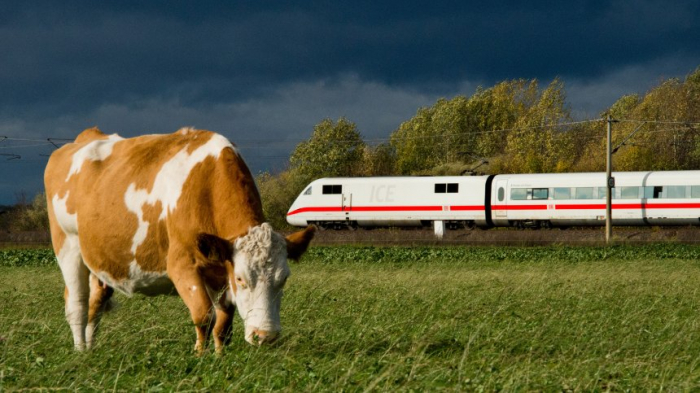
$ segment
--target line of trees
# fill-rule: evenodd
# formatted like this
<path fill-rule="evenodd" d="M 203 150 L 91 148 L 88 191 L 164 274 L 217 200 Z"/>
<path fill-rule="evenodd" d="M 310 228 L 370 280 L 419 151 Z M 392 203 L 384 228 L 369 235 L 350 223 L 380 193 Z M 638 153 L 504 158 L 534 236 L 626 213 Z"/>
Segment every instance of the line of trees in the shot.
<path fill-rule="evenodd" d="M 25 193 L 18 193 L 17 197 L 17 203 L 13 206 L 0 206 L 0 231 L 5 232 L 19 232 L 42 231 L 48 231 L 49 227 L 46 198 L 44 193 L 38 193 L 30 202 Z"/>
<path fill-rule="evenodd" d="M 315 126 L 309 139 L 297 145 L 291 156 L 288 169 L 278 174 L 263 173 L 256 179 L 261 192 L 266 216 L 276 227 L 284 228 L 287 209 L 307 184 L 316 178 L 343 176 L 456 175 L 468 173 L 475 168 L 484 173 L 519 173 L 603 171 L 605 167 L 605 123 L 601 121 L 574 122 L 567 102 L 564 85 L 558 78 L 542 88 L 538 80 L 519 79 L 501 82 L 490 88 L 480 88 L 470 97 L 460 96 L 450 99 L 440 99 L 432 106 L 418 109 L 414 117 L 401 124 L 390 136 L 386 142 L 370 146 L 364 140 L 355 123 L 345 118 L 336 121 L 325 119 Z M 684 79 L 667 79 L 643 95 L 625 95 L 599 115 L 601 119 L 609 115 L 616 119 L 630 120 L 616 123 L 613 129 L 613 141 L 618 144 L 635 130 L 639 129 L 614 156 L 614 169 L 619 171 L 700 169 L 700 133 L 695 123 L 700 122 L 700 67 Z M 649 121 L 646 125 L 632 119 Z"/>

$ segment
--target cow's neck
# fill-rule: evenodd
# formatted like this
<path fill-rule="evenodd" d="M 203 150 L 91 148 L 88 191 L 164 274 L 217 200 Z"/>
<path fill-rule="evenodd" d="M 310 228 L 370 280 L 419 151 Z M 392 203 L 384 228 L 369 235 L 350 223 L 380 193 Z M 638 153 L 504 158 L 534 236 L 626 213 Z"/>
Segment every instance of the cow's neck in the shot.
<path fill-rule="evenodd" d="M 231 240 L 247 233 L 249 228 L 259 225 L 265 221 L 260 196 L 252 176 L 244 161 L 236 154 L 224 154 L 223 160 L 219 160 L 216 166 L 215 172 L 212 197 L 214 216 L 214 223 L 218 236 Z"/>

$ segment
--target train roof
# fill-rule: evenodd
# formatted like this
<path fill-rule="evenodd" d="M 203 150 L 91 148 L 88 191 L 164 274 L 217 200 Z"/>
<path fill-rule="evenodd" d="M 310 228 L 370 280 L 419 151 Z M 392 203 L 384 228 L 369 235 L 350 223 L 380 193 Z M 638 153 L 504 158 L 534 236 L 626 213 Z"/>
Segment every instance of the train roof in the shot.
<path fill-rule="evenodd" d="M 320 182 L 320 183 L 335 182 L 349 183 L 354 182 L 360 183 L 373 182 L 392 182 L 415 181 L 448 181 L 455 182 L 460 181 L 477 180 L 484 181 L 487 176 L 375 176 L 371 177 L 332 177 L 320 178 L 313 181 L 313 183 Z"/>
<path fill-rule="evenodd" d="M 454 181 L 468 179 L 483 179 L 490 175 L 478 175 L 476 176 L 378 176 L 356 177 L 327 177 L 314 180 L 314 182 L 340 181 L 347 182 L 384 181 L 429 180 L 427 181 L 437 180 Z M 644 176 L 666 176 L 673 177 L 700 176 L 700 170 L 684 170 L 680 171 L 613 171 L 611 176 L 627 176 L 631 177 Z M 605 176 L 606 172 L 569 172 L 567 173 L 538 173 L 498 174 L 499 177 L 579 177 Z"/>

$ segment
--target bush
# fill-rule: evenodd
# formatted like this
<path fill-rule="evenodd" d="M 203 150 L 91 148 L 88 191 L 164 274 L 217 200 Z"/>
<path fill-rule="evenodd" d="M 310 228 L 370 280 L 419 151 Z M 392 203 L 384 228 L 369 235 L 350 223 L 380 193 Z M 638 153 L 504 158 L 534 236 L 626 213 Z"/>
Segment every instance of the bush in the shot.
<path fill-rule="evenodd" d="M 49 231 L 49 223 L 47 211 L 47 203 L 45 193 L 39 193 L 34 198 L 30 204 L 20 205 L 10 223 L 10 230 L 15 232 L 24 231 Z"/>

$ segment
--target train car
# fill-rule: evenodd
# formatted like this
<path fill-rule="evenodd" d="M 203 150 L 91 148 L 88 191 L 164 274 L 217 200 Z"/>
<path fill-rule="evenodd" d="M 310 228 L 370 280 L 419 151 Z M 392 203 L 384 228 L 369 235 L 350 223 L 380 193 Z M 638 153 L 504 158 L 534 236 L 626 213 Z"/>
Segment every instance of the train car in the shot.
<path fill-rule="evenodd" d="M 605 225 L 606 207 L 606 173 L 563 173 L 559 174 L 524 174 L 495 176 L 492 183 L 491 204 L 491 218 L 495 226 L 541 227 Z M 614 172 L 615 186 L 612 195 L 612 225 L 700 225 L 700 171 L 659 171 L 655 172 Z"/>
<path fill-rule="evenodd" d="M 326 178 L 313 181 L 299 196 L 288 211 L 287 220 L 291 225 L 300 226 L 315 224 L 323 228 L 347 228 L 381 226 L 430 226 L 439 223 L 449 229 L 480 227 L 511 227 L 531 228 L 605 225 L 606 205 L 606 173 L 559 173 L 555 174 L 514 174 L 482 176 Z M 700 225 L 700 171 L 654 171 L 650 172 L 614 172 L 615 186 L 612 195 L 612 211 L 613 225 Z"/>
<path fill-rule="evenodd" d="M 485 211 L 485 193 L 487 176 L 446 176 L 444 177 L 370 177 L 348 178 L 325 178 L 316 180 L 307 186 L 291 206 L 287 215 L 287 220 L 291 225 L 300 226 L 315 224 L 322 228 L 347 228 L 381 226 L 430 226 L 436 221 L 441 221 L 449 229 L 487 225 Z"/>

